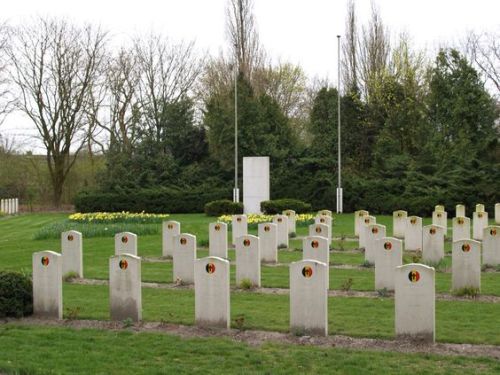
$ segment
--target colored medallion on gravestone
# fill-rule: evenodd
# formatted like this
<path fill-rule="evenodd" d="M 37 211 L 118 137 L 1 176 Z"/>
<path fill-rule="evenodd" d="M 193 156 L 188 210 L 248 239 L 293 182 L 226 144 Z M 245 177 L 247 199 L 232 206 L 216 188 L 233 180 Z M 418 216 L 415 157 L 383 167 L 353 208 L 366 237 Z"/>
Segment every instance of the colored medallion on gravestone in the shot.
<path fill-rule="evenodd" d="M 127 236 L 123 236 L 121 239 L 122 244 L 123 243 L 127 243 L 128 241 L 128 237 Z"/>
<path fill-rule="evenodd" d="M 400 213 L 398 213 L 397 216 L 400 217 L 403 215 Z"/>
<path fill-rule="evenodd" d="M 270 230 L 270 226 L 266 225 L 265 227 L 264 225 L 264 230 L 265 232 L 269 232 Z"/>
<path fill-rule="evenodd" d="M 282 218 L 281 217 L 276 220 L 280 223 L 282 222 Z"/>
<path fill-rule="evenodd" d="M 216 224 L 214 228 L 215 230 L 216 231 L 220 231 L 220 227 L 221 228 L 219 224 L 217 224 L 217 226 Z"/>
<path fill-rule="evenodd" d="M 323 219 L 322 217 L 320 220 L 320 223 L 324 223 L 325 221 L 324 217 Z"/>
<path fill-rule="evenodd" d="M 246 247 L 250 246 L 250 242 L 251 243 L 249 239 L 246 239 L 243 241 L 243 245 Z"/>
<path fill-rule="evenodd" d="M 210 274 L 216 273 L 215 272 L 216 267 L 214 263 L 208 263 L 206 266 L 206 272 Z"/>
<path fill-rule="evenodd" d="M 392 244 L 391 242 L 388 242 L 384 243 L 384 249 L 387 250 L 391 250 L 392 248 Z"/>
<path fill-rule="evenodd" d="M 358 217 L 362 217 L 365 215 L 362 213 L 357 214 L 360 216 Z"/>
<path fill-rule="evenodd" d="M 467 244 L 463 244 L 462 247 L 462 251 L 465 252 L 470 252 L 471 248 L 469 244 L 465 243 Z"/>
<path fill-rule="evenodd" d="M 185 238 L 181 238 L 180 240 L 180 244 L 183 245 L 185 245 L 187 243 L 187 239 Z"/>
<path fill-rule="evenodd" d="M 168 224 L 167 227 L 169 229 L 173 229 L 173 224 Z"/>
<path fill-rule="evenodd" d="M 318 248 L 319 246 L 319 242 L 315 240 L 314 239 L 311 243 L 312 248 Z"/>
<path fill-rule="evenodd" d="M 408 277 L 411 282 L 414 283 L 418 282 L 420 278 L 420 275 L 418 271 L 414 270 L 413 270 L 409 272 Z"/>
<path fill-rule="evenodd" d="M 125 259 L 121 259 L 123 260 L 120 260 L 119 264 L 119 268 L 123 270 L 126 270 L 128 267 L 128 263 Z"/>
<path fill-rule="evenodd" d="M 372 232 L 373 234 L 377 234 L 378 232 L 378 228 L 377 227 L 373 227 L 372 230 Z"/>
<path fill-rule="evenodd" d="M 436 233 L 436 229 L 434 228 L 430 228 L 429 232 L 432 236 L 433 235 Z"/>
<path fill-rule="evenodd" d="M 461 225 L 464 224 L 464 220 L 460 218 L 460 219 L 457 220 L 457 223 Z"/>
<path fill-rule="evenodd" d="M 478 218 L 482 218 L 483 216 L 484 215 L 480 212 L 479 214 L 478 212 Z"/>
<path fill-rule="evenodd" d="M 367 218 L 363 221 L 367 224 L 370 222 L 370 219 Z"/>
<path fill-rule="evenodd" d="M 442 214 L 440 213 L 438 213 L 437 216 L 439 218 L 441 218 Z"/>
<path fill-rule="evenodd" d="M 69 241 L 73 241 L 74 240 L 74 236 L 71 234 L 67 236 L 67 240 Z"/>
<path fill-rule="evenodd" d="M 41 259 L 41 264 L 44 266 L 48 266 L 50 261 L 49 262 L 49 258 L 47 256 L 43 256 Z"/>
<path fill-rule="evenodd" d="M 290 212 L 288 212 L 287 211 L 286 216 L 290 216 Z"/>
<path fill-rule="evenodd" d="M 317 233 L 321 233 L 322 231 L 320 227 L 316 227 L 315 232 Z"/>
<path fill-rule="evenodd" d="M 241 217 L 237 217 L 236 221 L 237 219 L 237 222 L 241 222 Z"/>
<path fill-rule="evenodd" d="M 417 221 L 416 218 L 412 218 L 410 221 L 411 224 L 416 224 Z"/>
<path fill-rule="evenodd" d="M 302 274 L 305 278 L 309 278 L 312 277 L 313 273 L 313 271 L 311 267 L 309 266 L 304 266 L 302 270 Z"/>
<path fill-rule="evenodd" d="M 491 229 L 490 232 L 491 237 L 492 236 L 496 236 L 497 232 L 496 229 Z"/>

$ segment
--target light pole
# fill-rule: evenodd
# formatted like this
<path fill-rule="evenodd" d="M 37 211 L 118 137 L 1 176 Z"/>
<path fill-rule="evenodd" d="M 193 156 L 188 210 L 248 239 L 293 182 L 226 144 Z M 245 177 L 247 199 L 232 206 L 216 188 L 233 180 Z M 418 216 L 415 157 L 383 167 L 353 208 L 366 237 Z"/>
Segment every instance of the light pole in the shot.
<path fill-rule="evenodd" d="M 343 213 L 343 193 L 341 185 L 341 111 L 340 113 L 341 107 L 341 103 L 340 80 L 340 63 L 341 65 L 340 56 L 340 35 L 337 35 L 338 47 L 338 104 L 337 102 L 338 109 L 338 185 L 336 191 L 337 198 L 336 213 Z"/>
<path fill-rule="evenodd" d="M 238 176 L 238 128 L 237 93 L 238 66 L 238 61 L 236 56 L 234 67 L 234 106 L 235 112 L 234 117 L 235 115 L 234 122 L 235 120 L 234 132 L 235 154 L 234 153 L 235 171 L 234 181 L 233 198 L 233 202 L 239 202 Z"/>

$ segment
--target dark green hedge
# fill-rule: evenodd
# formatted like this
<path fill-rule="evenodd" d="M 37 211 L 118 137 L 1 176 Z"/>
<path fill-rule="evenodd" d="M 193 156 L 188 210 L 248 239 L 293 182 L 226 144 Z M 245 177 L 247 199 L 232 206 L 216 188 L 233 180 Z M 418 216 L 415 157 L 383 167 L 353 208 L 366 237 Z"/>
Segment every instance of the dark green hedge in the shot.
<path fill-rule="evenodd" d="M 224 189 L 192 190 L 185 190 L 169 188 L 160 188 L 156 189 L 144 189 L 138 190 L 107 193 L 101 192 L 83 192 L 77 195 L 74 201 L 76 211 L 81 212 L 121 212 L 119 211 L 158 213 L 196 213 L 203 212 L 206 203 L 211 201 L 218 200 L 231 196 L 231 191 Z"/>
<path fill-rule="evenodd" d="M 242 214 L 243 212 L 243 203 L 236 203 L 232 201 L 228 200 L 216 200 L 218 201 L 213 201 L 206 204 L 204 209 L 207 216 L 216 216 L 225 215 Z"/>
<path fill-rule="evenodd" d="M 33 299 L 32 282 L 29 277 L 17 272 L 10 272 L 0 271 L 0 318 L 9 317 L 15 317 L 17 318 L 33 314 Z"/>
<path fill-rule="evenodd" d="M 304 213 L 311 212 L 312 208 L 311 204 L 295 199 L 284 198 L 282 199 L 270 200 L 261 202 L 261 210 L 263 213 L 272 215 L 275 214 L 281 214 L 285 210 L 293 210 L 297 213 Z"/>

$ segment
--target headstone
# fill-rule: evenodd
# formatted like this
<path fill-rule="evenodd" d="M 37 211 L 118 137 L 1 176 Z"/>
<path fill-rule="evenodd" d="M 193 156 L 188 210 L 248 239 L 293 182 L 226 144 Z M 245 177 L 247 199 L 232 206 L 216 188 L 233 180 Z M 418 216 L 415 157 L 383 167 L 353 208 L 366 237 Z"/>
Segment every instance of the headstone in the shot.
<path fill-rule="evenodd" d="M 137 255 L 137 235 L 133 233 L 127 232 L 123 232 L 115 234 L 115 255 L 126 254 Z"/>
<path fill-rule="evenodd" d="M 282 212 L 282 213 L 288 217 L 288 232 L 289 234 L 296 233 L 296 212 L 293 210 L 286 210 Z"/>
<path fill-rule="evenodd" d="M 261 261 L 265 262 L 274 263 L 278 262 L 278 253 L 277 224 L 271 223 L 259 223 L 258 226 L 258 235 L 260 242 L 260 253 Z"/>
<path fill-rule="evenodd" d="M 419 264 L 411 263 L 396 268 L 395 287 L 395 331 L 397 336 L 409 337 L 422 340 L 434 342 L 435 338 L 435 272 L 434 268 Z"/>
<path fill-rule="evenodd" d="M 484 228 L 488 226 L 488 213 L 483 211 L 478 211 L 480 212 L 474 212 L 473 215 L 473 239 L 478 240 L 482 240 L 483 232 Z"/>
<path fill-rule="evenodd" d="M 443 211 L 437 211 L 437 210 L 432 213 L 432 224 L 435 225 L 439 226 L 444 228 L 444 234 L 446 238 L 448 228 L 447 223 L 447 212 Z"/>
<path fill-rule="evenodd" d="M 456 205 L 456 212 L 455 217 L 466 217 L 465 206 L 461 204 L 457 204 L 459 205 Z"/>
<path fill-rule="evenodd" d="M 376 224 L 376 218 L 373 216 L 366 216 L 363 218 L 363 222 L 359 230 L 359 247 L 361 248 L 365 248 L 366 246 L 366 239 L 368 228 L 368 226 L 372 224 Z"/>
<path fill-rule="evenodd" d="M 452 241 L 454 242 L 463 239 L 469 239 L 471 238 L 470 233 L 470 218 L 464 217 L 455 217 L 452 221 Z"/>
<path fill-rule="evenodd" d="M 445 212 L 445 208 L 444 205 L 436 205 L 434 211 L 439 212 Z"/>
<path fill-rule="evenodd" d="M 404 245 L 406 250 L 422 250 L 422 218 L 417 216 L 409 216 L 407 219 L 405 233 L 405 241 Z"/>
<path fill-rule="evenodd" d="M 315 219 L 315 223 L 318 224 L 326 224 L 328 227 L 328 237 L 329 245 L 331 244 L 332 238 L 332 231 L 333 221 L 331 216 L 325 215 L 318 215 Z"/>
<path fill-rule="evenodd" d="M 284 247 L 288 248 L 289 244 L 288 227 L 288 217 L 285 215 L 275 215 L 273 218 L 273 223 L 277 225 L 277 231 L 278 247 Z"/>
<path fill-rule="evenodd" d="M 366 232 L 365 261 L 371 264 L 375 264 L 377 244 L 378 240 L 386 236 L 386 227 L 382 225 L 378 224 L 369 224 Z"/>
<path fill-rule="evenodd" d="M 425 262 L 436 264 L 440 262 L 444 257 L 444 237 L 445 229 L 441 226 L 432 224 L 423 227 L 423 237 L 422 260 Z"/>
<path fill-rule="evenodd" d="M 393 236 L 397 238 L 404 238 L 405 233 L 407 216 L 408 216 L 407 211 L 402 210 L 398 210 L 393 212 Z"/>
<path fill-rule="evenodd" d="M 236 244 L 236 283 L 238 286 L 245 280 L 250 282 L 253 286 L 260 287 L 261 283 L 261 273 L 260 250 L 259 238 L 252 235 L 246 235 L 238 238 Z"/>
<path fill-rule="evenodd" d="M 365 210 L 359 210 L 354 212 L 354 228 L 355 236 L 359 236 L 360 229 L 363 224 L 363 221 L 364 217 L 369 215 L 369 212 Z"/>
<path fill-rule="evenodd" d="M 329 270 L 330 260 L 330 254 L 328 241 L 325 237 L 317 236 L 308 236 L 303 239 L 303 260 L 312 260 L 326 264 L 328 267 L 328 272 Z M 327 274 L 327 285 L 329 289 L 329 272 Z"/>
<path fill-rule="evenodd" d="M 137 322 L 141 320 L 142 316 L 142 302 L 141 279 L 141 259 L 135 255 L 127 254 L 113 255 L 109 261 L 109 279 L 110 310 L 111 320 L 120 321 L 128 319 Z"/>
<path fill-rule="evenodd" d="M 195 279 L 194 283 L 195 291 L 195 318 L 197 326 L 208 327 L 218 327 L 230 329 L 230 265 L 229 261 L 218 257 L 209 256 L 195 261 Z"/>
<path fill-rule="evenodd" d="M 240 237 L 248 234 L 247 216 L 245 215 L 233 215 L 232 218 L 232 244 L 235 245 L 236 243 L 236 239 Z"/>
<path fill-rule="evenodd" d="M 7 214 L 11 215 L 12 214 L 11 205 L 11 199 L 7 199 Z"/>
<path fill-rule="evenodd" d="M 77 274 L 79 278 L 83 278 L 83 265 L 82 242 L 82 234 L 77 231 L 72 230 L 65 232 L 61 233 L 61 242 L 62 268 L 63 276 L 70 272 L 73 272 Z"/>
<path fill-rule="evenodd" d="M 175 237 L 179 235 L 181 230 L 181 224 L 176 221 L 164 221 L 162 225 L 162 255 L 165 257 L 173 257 L 173 253 L 175 245 Z"/>
<path fill-rule="evenodd" d="M 290 263 L 290 328 L 292 333 L 304 335 L 317 335 L 328 336 L 328 281 L 327 276 L 329 268 L 327 264 L 312 260 L 304 260 Z"/>
<path fill-rule="evenodd" d="M 393 237 L 382 237 L 377 242 L 375 254 L 375 289 L 377 290 L 386 288 L 389 292 L 395 290 L 395 277 L 396 267 L 402 266 L 403 241 Z"/>
<path fill-rule="evenodd" d="M 0 202 L 0 212 L 5 213 L 6 213 L 5 210 L 6 212 L 5 207 L 5 203 L 4 199 L 1 199 Z"/>
<path fill-rule="evenodd" d="M 316 223 L 318 224 L 313 224 L 309 225 L 309 236 L 320 236 L 326 238 L 329 244 L 331 243 L 328 240 L 328 227 L 326 224 Z"/>
<path fill-rule="evenodd" d="M 214 223 L 209 223 L 209 256 L 218 257 L 225 259 L 228 258 L 228 247 L 227 228 L 227 224 L 220 222 Z"/>
<path fill-rule="evenodd" d="M 175 242 L 173 258 L 173 280 L 175 283 L 190 284 L 194 283 L 194 264 L 196 257 L 196 236 L 184 233 L 175 237 Z"/>
<path fill-rule="evenodd" d="M 317 216 L 319 216 L 323 215 L 333 217 L 333 214 L 331 210 L 324 209 L 319 211 L 318 210 Z"/>
<path fill-rule="evenodd" d="M 495 206 L 495 222 L 496 224 L 500 224 L 500 203 L 496 203 Z"/>
<path fill-rule="evenodd" d="M 469 240 L 460 240 L 453 242 L 452 249 L 452 290 L 458 290 L 462 288 L 476 288 L 480 290 L 481 282 L 481 243 L 477 241 L 468 239 Z"/>
<path fill-rule="evenodd" d="M 14 201 L 14 205 L 15 213 L 17 214 L 19 211 L 19 199 L 17 198 L 16 197 Z"/>
<path fill-rule="evenodd" d="M 41 251 L 32 254 L 33 290 L 33 312 L 35 316 L 46 318 L 58 319 L 62 319 L 63 315 L 62 278 L 62 260 L 61 255 L 52 251 Z"/>
<path fill-rule="evenodd" d="M 484 204 L 476 204 L 475 208 L 475 212 L 485 212 L 485 208 Z"/>
<path fill-rule="evenodd" d="M 266 201 L 270 199 L 270 176 L 269 157 L 243 157 L 243 195 L 244 213 L 247 214 L 253 213 L 257 214 L 261 213 L 261 209 L 260 205 L 262 201 Z"/>
<path fill-rule="evenodd" d="M 483 264 L 494 266 L 500 265 L 500 226 L 489 226 L 484 228 L 482 245 L 483 247 Z"/>

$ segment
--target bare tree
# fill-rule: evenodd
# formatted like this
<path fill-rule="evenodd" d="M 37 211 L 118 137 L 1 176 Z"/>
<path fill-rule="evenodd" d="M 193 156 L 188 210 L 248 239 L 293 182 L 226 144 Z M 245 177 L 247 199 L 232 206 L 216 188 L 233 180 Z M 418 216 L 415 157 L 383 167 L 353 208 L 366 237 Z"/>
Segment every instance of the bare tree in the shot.
<path fill-rule="evenodd" d="M 347 91 L 355 91 L 359 90 L 358 77 L 358 48 L 359 44 L 358 35 L 358 31 L 354 0 L 348 0 L 347 9 L 345 33 L 345 37 L 342 46 L 342 51 L 343 57 L 342 61 L 343 83 Z"/>
<path fill-rule="evenodd" d="M 0 26 L 0 125 L 5 118 L 5 116 L 11 108 L 11 100 L 10 95 L 8 73 L 8 69 L 9 65 L 7 52 L 10 34 L 10 30 L 6 23 L 1 23 Z"/>
<path fill-rule="evenodd" d="M 89 135 L 88 127 L 89 121 L 88 113 L 92 110 L 93 97 L 98 79 L 99 67 L 103 60 L 105 47 L 106 33 L 90 25 L 79 27 L 69 24 L 66 20 L 40 19 L 32 23 L 15 29 L 13 44 L 8 51 L 13 64 L 12 79 L 18 89 L 16 106 L 32 120 L 46 149 L 46 158 L 53 189 L 53 203 L 60 207 L 64 183 L 80 152 L 87 142 Z"/>

